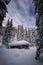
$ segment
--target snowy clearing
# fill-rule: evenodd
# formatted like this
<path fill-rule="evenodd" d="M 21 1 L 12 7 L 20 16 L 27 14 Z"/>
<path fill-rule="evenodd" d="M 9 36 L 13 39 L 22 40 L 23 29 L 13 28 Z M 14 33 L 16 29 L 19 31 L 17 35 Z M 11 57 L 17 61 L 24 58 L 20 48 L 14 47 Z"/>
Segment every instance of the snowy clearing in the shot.
<path fill-rule="evenodd" d="M 36 48 L 37 47 L 30 47 L 30 49 L 6 49 L 6 47 L 2 46 L 4 47 L 0 48 L 0 65 L 43 65 L 43 53 L 41 56 L 40 61 L 36 60 L 35 61 Z"/>

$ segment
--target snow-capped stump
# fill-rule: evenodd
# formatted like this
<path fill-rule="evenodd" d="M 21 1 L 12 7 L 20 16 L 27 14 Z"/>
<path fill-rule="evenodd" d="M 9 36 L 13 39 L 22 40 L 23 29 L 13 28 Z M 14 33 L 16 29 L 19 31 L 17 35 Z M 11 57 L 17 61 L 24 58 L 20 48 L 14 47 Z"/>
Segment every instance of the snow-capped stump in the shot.
<path fill-rule="evenodd" d="M 30 43 L 24 40 L 20 40 L 22 41 L 14 41 L 10 43 L 9 44 L 9 48 L 19 48 L 20 49 L 25 48 L 25 49 L 29 48 Z"/>

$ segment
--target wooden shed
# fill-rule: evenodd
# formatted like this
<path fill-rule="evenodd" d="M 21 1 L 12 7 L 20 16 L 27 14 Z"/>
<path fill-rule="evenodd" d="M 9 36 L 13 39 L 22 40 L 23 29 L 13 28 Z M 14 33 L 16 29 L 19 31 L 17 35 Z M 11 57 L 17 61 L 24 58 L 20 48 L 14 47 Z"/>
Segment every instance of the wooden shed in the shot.
<path fill-rule="evenodd" d="M 20 40 L 22 41 L 12 41 L 12 42 L 8 44 L 9 48 L 17 48 L 22 49 L 23 48 L 28 49 L 30 44 L 30 43 L 24 40 Z"/>

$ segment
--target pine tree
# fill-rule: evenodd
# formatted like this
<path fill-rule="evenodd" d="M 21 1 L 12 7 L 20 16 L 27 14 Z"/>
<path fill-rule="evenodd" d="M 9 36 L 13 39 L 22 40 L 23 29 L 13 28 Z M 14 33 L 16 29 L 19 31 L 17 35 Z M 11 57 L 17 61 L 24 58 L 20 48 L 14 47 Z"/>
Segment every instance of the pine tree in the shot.
<path fill-rule="evenodd" d="M 12 32 L 11 34 L 12 30 L 12 19 L 10 23 L 8 19 L 8 21 L 7 26 L 5 30 L 5 32 L 3 36 L 3 39 L 2 44 L 7 45 L 5 46 L 9 47 L 8 44 L 11 40 L 11 38 Z"/>
<path fill-rule="evenodd" d="M 22 24 L 21 33 L 21 40 L 25 39 L 24 38 L 24 29 Z"/>
<path fill-rule="evenodd" d="M 0 0 L 0 27 L 1 29 L 4 18 L 6 16 L 7 8 L 7 4 L 11 1 L 9 0 Z"/>
<path fill-rule="evenodd" d="M 37 15 L 36 18 L 36 22 L 38 35 L 38 39 L 36 39 L 36 42 L 38 46 L 36 56 L 35 58 L 38 59 L 40 58 L 40 51 L 43 47 L 43 0 L 34 0 L 35 7 L 35 11 Z"/>
<path fill-rule="evenodd" d="M 27 42 L 27 28 L 25 28 L 25 38 L 24 38 Z"/>
<path fill-rule="evenodd" d="M 17 35 L 17 40 L 19 40 L 19 26 L 18 24 Z"/>
<path fill-rule="evenodd" d="M 12 28 L 13 24 L 12 23 L 12 18 L 10 23 L 9 30 L 9 42 L 11 40 L 12 32 Z"/>
<path fill-rule="evenodd" d="M 28 40 L 28 42 L 32 43 L 31 42 L 31 30 L 28 28 L 27 36 Z"/>

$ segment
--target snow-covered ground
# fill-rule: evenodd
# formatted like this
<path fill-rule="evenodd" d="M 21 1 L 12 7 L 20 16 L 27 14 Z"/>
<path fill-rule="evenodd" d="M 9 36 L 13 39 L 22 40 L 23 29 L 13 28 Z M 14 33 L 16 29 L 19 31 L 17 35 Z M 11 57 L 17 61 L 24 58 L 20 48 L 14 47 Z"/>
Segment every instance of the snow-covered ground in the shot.
<path fill-rule="evenodd" d="M 30 49 L 6 49 L 5 45 L 4 47 L 3 45 L 1 49 L 0 47 L 0 65 L 43 65 L 43 54 L 41 54 L 41 56 L 40 61 L 36 60 L 35 61 L 36 48 L 37 47 L 30 47 Z"/>

